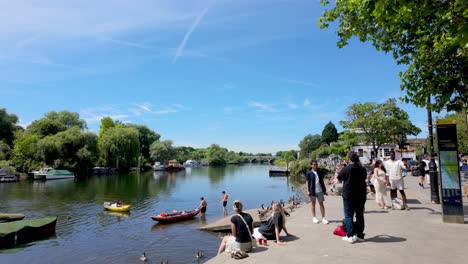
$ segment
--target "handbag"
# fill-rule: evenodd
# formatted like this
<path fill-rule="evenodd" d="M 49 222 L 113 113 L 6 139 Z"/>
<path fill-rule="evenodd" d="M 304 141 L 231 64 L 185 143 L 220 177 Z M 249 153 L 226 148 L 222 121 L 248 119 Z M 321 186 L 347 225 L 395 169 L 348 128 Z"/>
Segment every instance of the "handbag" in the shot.
<path fill-rule="evenodd" d="M 338 236 L 339 236 L 343 237 L 347 235 L 344 229 L 343 225 L 339 225 L 334 229 L 333 234 L 334 234 Z"/>
<path fill-rule="evenodd" d="M 239 214 L 237 214 L 242 220 L 245 224 L 247 228 L 249 235 L 251 239 L 252 248 L 253 247 L 257 247 L 257 243 L 256 239 L 252 236 L 250 229 L 247 223 L 243 217 Z"/>

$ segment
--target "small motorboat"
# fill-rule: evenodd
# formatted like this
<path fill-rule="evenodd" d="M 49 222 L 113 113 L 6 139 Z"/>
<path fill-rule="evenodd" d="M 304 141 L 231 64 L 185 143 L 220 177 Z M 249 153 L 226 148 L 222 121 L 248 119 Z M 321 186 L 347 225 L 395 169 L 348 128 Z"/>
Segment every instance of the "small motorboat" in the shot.
<path fill-rule="evenodd" d="M 156 221 L 163 222 L 174 222 L 178 221 L 187 220 L 193 218 L 199 213 L 201 208 L 198 208 L 194 210 L 182 211 L 175 211 L 171 213 L 165 213 L 165 212 L 158 214 L 160 215 L 151 216 L 152 219 Z"/>
<path fill-rule="evenodd" d="M 104 202 L 103 206 L 104 206 L 105 209 L 116 212 L 127 212 L 130 210 L 131 206 L 132 205 L 126 204 L 119 204 L 115 202 Z"/>

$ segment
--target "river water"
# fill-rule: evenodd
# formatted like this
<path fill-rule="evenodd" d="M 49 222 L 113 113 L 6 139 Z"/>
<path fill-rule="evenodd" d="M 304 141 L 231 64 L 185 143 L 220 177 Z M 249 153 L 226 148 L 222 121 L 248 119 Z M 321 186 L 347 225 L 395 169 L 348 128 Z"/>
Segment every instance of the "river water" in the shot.
<path fill-rule="evenodd" d="M 68 179 L 42 182 L 28 181 L 0 184 L 0 212 L 25 214 L 28 219 L 58 215 L 56 236 L 12 249 L 0 250 L 0 263 L 140 263 L 139 257 L 145 252 L 149 263 L 159 263 L 165 258 L 170 263 L 202 263 L 215 256 L 220 242 L 220 234 L 197 230 L 201 225 L 222 218 L 221 191 L 225 190 L 229 195 L 228 210 L 232 213 L 231 203 L 235 199 L 242 199 L 245 209 L 260 207 L 262 203 L 270 204 L 272 200 L 287 200 L 296 193 L 292 187 L 298 184 L 294 179 L 283 177 L 268 177 L 269 165 L 235 165 L 224 167 L 203 167 L 189 168 L 184 172 L 173 173 L 149 172 L 90 178 L 86 180 L 78 181 Z M 208 203 L 206 217 L 170 224 L 159 224 L 149 217 L 162 212 L 170 212 L 175 209 L 180 210 L 194 209 L 198 205 L 202 195 Z M 132 205 L 131 213 L 127 214 L 109 212 L 104 210 L 102 205 L 103 201 L 115 201 L 119 199 Z M 204 251 L 204 257 L 197 261 L 195 256 L 198 250 Z"/>

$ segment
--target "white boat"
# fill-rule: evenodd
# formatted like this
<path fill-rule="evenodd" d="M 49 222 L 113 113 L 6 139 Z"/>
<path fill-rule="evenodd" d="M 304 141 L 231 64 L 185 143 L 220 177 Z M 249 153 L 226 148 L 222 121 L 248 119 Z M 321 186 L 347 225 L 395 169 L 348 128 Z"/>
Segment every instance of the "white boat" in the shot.
<path fill-rule="evenodd" d="M 48 180 L 67 179 L 71 179 L 75 178 L 74 174 L 71 172 L 67 170 L 57 170 L 53 169 L 44 173 L 40 173 L 34 176 L 34 179 L 39 180 Z"/>
<path fill-rule="evenodd" d="M 16 176 L 14 172 L 8 169 L 0 169 L 0 182 L 14 182 L 19 180 L 17 176 Z"/>
<path fill-rule="evenodd" d="M 167 166 L 165 166 L 159 162 L 155 162 L 153 166 L 153 170 L 156 171 L 164 171 L 166 167 Z"/>
<path fill-rule="evenodd" d="M 188 160 L 184 162 L 184 166 L 187 167 L 193 167 L 198 166 L 198 162 L 194 160 Z"/>
<path fill-rule="evenodd" d="M 34 180 L 44 180 L 46 179 L 45 174 L 52 170 L 55 170 L 51 167 L 45 167 L 47 168 L 42 168 L 36 171 L 33 171 L 32 173 Z"/>

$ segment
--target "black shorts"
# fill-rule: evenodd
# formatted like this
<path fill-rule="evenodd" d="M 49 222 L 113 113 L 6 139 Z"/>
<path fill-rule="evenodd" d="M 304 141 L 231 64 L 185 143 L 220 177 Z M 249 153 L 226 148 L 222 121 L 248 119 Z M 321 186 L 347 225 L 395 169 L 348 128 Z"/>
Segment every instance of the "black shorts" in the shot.
<path fill-rule="evenodd" d="M 227 201 L 223 201 L 223 207 L 226 207 L 227 203 Z"/>
<path fill-rule="evenodd" d="M 201 213 L 205 213 L 206 211 L 206 207 L 202 207 L 201 209 Z"/>

